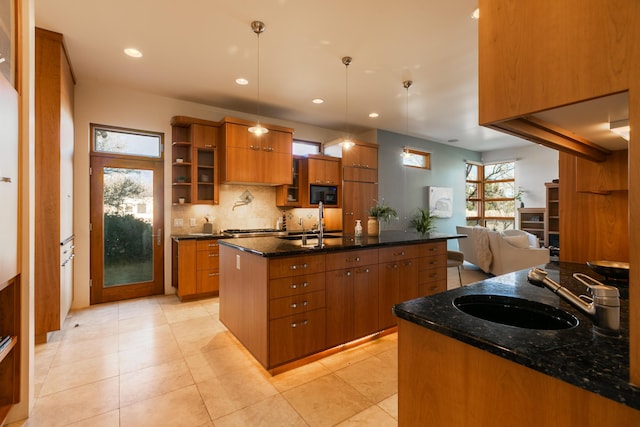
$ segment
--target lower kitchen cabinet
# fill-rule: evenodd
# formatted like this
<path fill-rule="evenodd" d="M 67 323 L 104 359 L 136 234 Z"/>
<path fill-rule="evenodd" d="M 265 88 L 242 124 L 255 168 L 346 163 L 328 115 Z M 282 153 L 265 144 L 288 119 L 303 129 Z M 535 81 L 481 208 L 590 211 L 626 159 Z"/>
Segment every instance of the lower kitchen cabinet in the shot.
<path fill-rule="evenodd" d="M 331 254 L 327 255 L 327 270 L 337 265 L 353 264 L 352 267 L 339 269 L 326 272 L 326 299 L 327 321 L 326 331 L 327 347 L 333 347 L 373 333 L 379 330 L 378 323 L 378 249 Z"/>
<path fill-rule="evenodd" d="M 418 246 L 408 246 L 404 247 L 393 247 L 380 249 L 379 288 L 379 324 L 381 328 L 386 328 L 396 326 L 396 318 L 392 312 L 392 307 L 401 302 L 416 298 L 420 296 L 418 279 L 419 275 L 419 267 L 418 263 L 419 251 Z"/>
<path fill-rule="evenodd" d="M 219 289 L 219 248 L 217 239 L 174 239 L 172 246 L 172 258 L 173 262 L 172 277 L 172 284 L 177 290 L 177 295 L 181 300 L 205 297 L 216 295 Z"/>

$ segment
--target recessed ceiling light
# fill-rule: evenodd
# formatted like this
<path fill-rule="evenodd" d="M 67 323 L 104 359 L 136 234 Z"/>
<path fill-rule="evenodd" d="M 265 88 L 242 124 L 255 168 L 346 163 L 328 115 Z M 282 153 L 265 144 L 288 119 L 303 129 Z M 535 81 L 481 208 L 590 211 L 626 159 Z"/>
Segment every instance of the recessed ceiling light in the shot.
<path fill-rule="evenodd" d="M 325 101 L 324 100 L 320 98 L 316 98 L 311 101 L 315 104 L 321 104 Z"/>
<path fill-rule="evenodd" d="M 239 85 L 247 85 L 249 83 L 247 79 L 243 78 L 238 78 L 234 81 Z"/>
<path fill-rule="evenodd" d="M 379 117 L 379 113 L 375 112 L 373 112 L 369 114 L 369 117 L 372 118 L 377 118 Z"/>
<path fill-rule="evenodd" d="M 141 52 L 138 49 L 134 48 L 125 48 L 124 51 L 125 54 L 131 57 L 138 58 L 142 57 L 143 56 Z"/>
<path fill-rule="evenodd" d="M 480 15 L 479 8 L 477 8 L 472 12 L 471 17 L 473 19 L 474 19 L 478 20 Z"/>

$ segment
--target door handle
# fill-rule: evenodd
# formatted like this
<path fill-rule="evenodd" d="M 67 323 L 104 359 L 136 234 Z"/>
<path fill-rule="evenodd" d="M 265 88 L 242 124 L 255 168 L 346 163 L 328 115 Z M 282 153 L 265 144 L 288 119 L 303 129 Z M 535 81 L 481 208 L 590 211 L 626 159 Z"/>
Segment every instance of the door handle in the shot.
<path fill-rule="evenodd" d="M 156 237 L 156 244 L 159 246 L 161 246 L 162 242 L 162 228 L 158 228 L 157 231 L 157 233 L 152 236 Z"/>

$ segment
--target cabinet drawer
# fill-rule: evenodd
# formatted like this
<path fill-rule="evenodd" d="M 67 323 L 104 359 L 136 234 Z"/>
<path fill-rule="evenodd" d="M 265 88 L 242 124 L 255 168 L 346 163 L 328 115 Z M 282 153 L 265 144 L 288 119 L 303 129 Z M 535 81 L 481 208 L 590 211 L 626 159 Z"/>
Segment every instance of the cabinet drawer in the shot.
<path fill-rule="evenodd" d="M 435 242 L 433 243 L 429 243 L 418 245 L 419 249 L 419 256 L 431 256 L 443 254 L 447 255 L 447 249 L 446 242 Z"/>
<path fill-rule="evenodd" d="M 419 247 L 416 245 L 411 245 L 407 246 L 402 246 L 383 248 L 379 249 L 379 257 L 380 263 L 384 263 L 398 260 L 402 260 L 414 258 L 417 258 L 419 254 Z"/>
<path fill-rule="evenodd" d="M 325 277 L 324 273 L 317 273 L 313 274 L 291 277 L 271 280 L 269 284 L 269 298 L 274 299 L 288 296 L 297 295 L 303 293 L 317 291 L 325 289 Z"/>
<path fill-rule="evenodd" d="M 419 287 L 419 296 L 427 296 L 446 291 L 447 289 L 447 282 L 446 278 L 444 279 L 439 279 L 428 283 L 420 284 Z"/>
<path fill-rule="evenodd" d="M 422 270 L 419 271 L 419 284 L 421 285 L 438 281 L 439 280 L 445 280 L 445 289 L 446 287 L 447 273 L 446 266 L 442 268 L 437 268 Z"/>
<path fill-rule="evenodd" d="M 378 249 L 370 249 L 368 250 L 360 250 L 336 253 L 328 254 L 326 256 L 326 270 L 328 271 L 349 268 L 366 265 L 378 264 Z"/>
<path fill-rule="evenodd" d="M 354 181 L 363 182 L 378 183 L 378 170 L 371 168 L 348 166 L 343 167 L 343 179 L 346 181 Z"/>
<path fill-rule="evenodd" d="M 219 290 L 219 272 L 216 270 L 199 270 L 197 276 L 197 289 L 198 293 L 213 292 Z"/>
<path fill-rule="evenodd" d="M 217 251 L 219 247 L 218 241 L 216 240 L 198 240 L 197 243 L 197 250 L 200 251 Z"/>
<path fill-rule="evenodd" d="M 269 352 L 270 358 L 269 365 L 273 367 L 308 355 L 319 351 L 325 349 L 325 320 L 326 316 L 325 309 L 320 309 L 311 311 L 270 321 L 269 328 Z"/>
<path fill-rule="evenodd" d="M 438 255 L 426 257 L 419 258 L 419 267 L 420 271 L 442 267 L 446 267 L 447 261 L 447 255 L 444 253 Z"/>
<path fill-rule="evenodd" d="M 219 267 L 219 253 L 216 251 L 197 251 L 197 270 L 208 270 L 213 269 L 217 271 Z"/>
<path fill-rule="evenodd" d="M 269 304 L 270 311 L 269 314 L 270 319 L 275 319 L 318 309 L 325 307 L 325 291 L 309 292 L 293 296 L 275 299 L 271 300 Z"/>
<path fill-rule="evenodd" d="M 324 272 L 325 268 L 325 255 L 311 255 L 309 256 L 302 256 L 272 259 L 269 263 L 269 275 L 270 279 L 303 275 L 321 272 Z"/>

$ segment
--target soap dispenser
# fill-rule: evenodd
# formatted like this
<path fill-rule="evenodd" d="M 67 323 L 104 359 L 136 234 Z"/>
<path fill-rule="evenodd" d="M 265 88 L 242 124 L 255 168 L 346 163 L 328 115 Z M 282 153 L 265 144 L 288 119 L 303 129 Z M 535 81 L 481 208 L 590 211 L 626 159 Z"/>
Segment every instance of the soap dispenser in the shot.
<path fill-rule="evenodd" d="M 355 236 L 357 237 L 361 237 L 362 235 L 362 229 L 361 220 L 356 220 L 355 231 Z"/>

